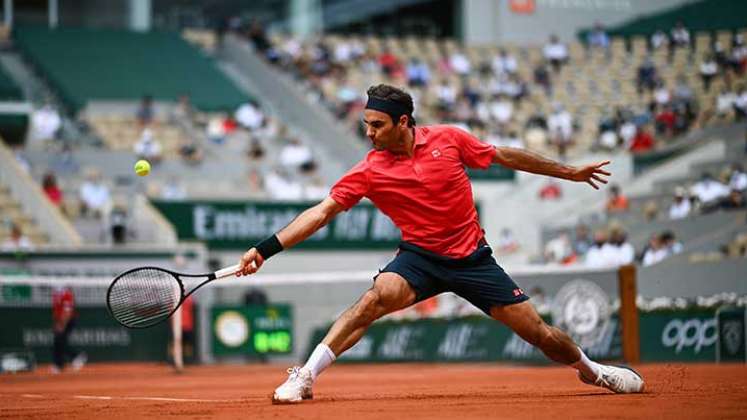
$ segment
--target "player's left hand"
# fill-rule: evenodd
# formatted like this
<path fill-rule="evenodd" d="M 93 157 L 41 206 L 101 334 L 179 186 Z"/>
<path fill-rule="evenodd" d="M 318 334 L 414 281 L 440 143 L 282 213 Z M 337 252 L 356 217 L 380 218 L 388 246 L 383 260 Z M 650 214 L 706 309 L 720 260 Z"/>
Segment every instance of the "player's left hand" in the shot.
<path fill-rule="evenodd" d="M 578 167 L 576 167 L 570 179 L 577 182 L 585 182 L 592 186 L 593 188 L 598 190 L 599 188 L 598 184 L 607 184 L 607 177 L 612 174 L 601 167 L 608 165 L 611 161 L 604 161 L 595 164 Z"/>

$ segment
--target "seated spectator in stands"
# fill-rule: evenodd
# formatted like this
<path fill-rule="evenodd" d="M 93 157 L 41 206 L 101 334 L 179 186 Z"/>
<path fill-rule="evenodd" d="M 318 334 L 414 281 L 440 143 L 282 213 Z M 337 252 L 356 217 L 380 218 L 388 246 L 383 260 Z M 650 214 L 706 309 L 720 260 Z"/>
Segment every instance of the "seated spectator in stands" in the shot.
<path fill-rule="evenodd" d="M 610 233 L 609 244 L 613 247 L 614 263 L 613 265 L 624 265 L 633 263 L 635 259 L 635 251 L 633 246 L 627 240 L 627 233 L 620 227 L 612 227 Z"/>
<path fill-rule="evenodd" d="M 513 116 L 513 103 L 504 95 L 496 95 L 488 106 L 491 118 L 501 125 L 505 125 L 509 123 Z"/>
<path fill-rule="evenodd" d="M 669 256 L 669 251 L 663 242 L 660 234 L 657 233 L 652 235 L 645 249 L 644 249 L 641 262 L 643 266 L 649 266 L 657 263 L 663 260 Z"/>
<path fill-rule="evenodd" d="M 715 209 L 728 210 L 738 210 L 746 208 L 744 193 L 734 189 L 731 189 L 729 193 L 726 197 L 720 199 L 718 205 Z M 705 208 L 703 212 L 707 212 L 711 209 Z"/>
<path fill-rule="evenodd" d="M 730 177 L 729 184 L 730 189 L 735 190 L 740 192 L 744 192 L 747 188 L 747 173 L 745 173 L 742 163 L 737 162 L 732 164 Z"/>
<path fill-rule="evenodd" d="M 689 85 L 685 76 L 680 74 L 677 78 L 675 86 L 672 92 L 672 100 L 675 105 L 682 104 L 686 106 L 692 106 L 695 100 L 695 95 L 692 88 Z"/>
<path fill-rule="evenodd" d="M 196 142 L 186 139 L 185 139 L 179 147 L 178 152 L 183 161 L 188 164 L 193 165 L 197 165 L 201 163 L 204 157 L 202 149 Z"/>
<path fill-rule="evenodd" d="M 183 200 L 187 198 L 187 192 L 186 188 L 182 182 L 175 176 L 170 176 L 162 187 L 160 193 L 160 197 L 165 200 Z"/>
<path fill-rule="evenodd" d="M 556 73 L 560 71 L 562 65 L 566 63 L 568 59 L 568 49 L 566 45 L 560 42 L 556 35 L 551 35 L 548 43 L 543 46 L 543 55 L 546 61 L 550 63 Z"/>
<path fill-rule="evenodd" d="M 666 33 L 663 30 L 659 29 L 653 33 L 650 38 L 650 46 L 652 50 L 656 50 L 662 47 L 669 45 L 669 39 Z"/>
<path fill-rule="evenodd" d="M 738 90 L 737 96 L 734 102 L 735 120 L 740 121 L 747 118 L 747 85 L 742 84 Z"/>
<path fill-rule="evenodd" d="M 42 187 L 44 192 L 47 197 L 55 206 L 60 207 L 62 203 L 63 199 L 63 194 L 62 190 L 58 187 L 55 175 L 53 172 L 48 172 L 44 174 L 42 182 Z"/>
<path fill-rule="evenodd" d="M 706 92 L 710 91 L 711 82 L 718 73 L 719 69 L 718 65 L 713 54 L 704 55 L 703 61 L 700 63 L 699 70 L 704 89 Z"/>
<path fill-rule="evenodd" d="M 716 108 L 715 112 L 718 119 L 725 119 L 731 116 L 734 110 L 735 103 L 737 99 L 737 94 L 733 91 L 728 88 L 729 87 L 724 86 L 719 94 L 716 99 Z"/>
<path fill-rule="evenodd" d="M 127 209 L 125 204 L 122 203 L 118 203 L 113 206 L 109 216 L 110 231 L 112 243 L 116 245 L 120 245 L 125 244 L 128 236 L 127 229 Z"/>
<path fill-rule="evenodd" d="M 673 201 L 669 209 L 669 218 L 673 220 L 685 218 L 689 215 L 692 208 L 690 199 L 687 195 L 687 192 L 685 188 L 680 186 L 676 186 Z"/>
<path fill-rule="evenodd" d="M 691 187 L 691 195 L 698 200 L 701 205 L 706 206 L 716 203 L 720 199 L 727 196 L 730 191 L 728 187 L 715 179 L 713 177 L 710 173 L 706 172 L 701 175 L 701 179 Z"/>
<path fill-rule="evenodd" d="M 265 149 L 259 139 L 253 136 L 250 140 L 250 144 L 247 150 L 247 155 L 251 161 L 261 161 L 264 157 L 266 153 Z"/>
<path fill-rule="evenodd" d="M 552 94 L 552 87 L 550 75 L 544 62 L 539 62 L 533 71 L 533 75 L 534 83 L 542 87 L 546 95 L 549 96 Z"/>
<path fill-rule="evenodd" d="M 597 229 L 593 235 L 593 242 L 586 252 L 584 259 L 584 266 L 597 268 L 609 266 L 614 264 L 614 249 L 608 242 L 608 236 L 606 231 L 602 229 Z"/>
<path fill-rule="evenodd" d="M 265 180 L 265 187 L 270 197 L 276 200 L 291 201 L 297 201 L 303 199 L 303 188 L 301 184 L 291 178 L 287 172 L 280 168 L 276 168 L 268 174 Z"/>
<path fill-rule="evenodd" d="M 629 148 L 638 130 L 637 129 L 636 124 L 629 120 L 622 122 L 619 128 L 618 133 L 620 141 L 625 148 Z"/>
<path fill-rule="evenodd" d="M 521 138 L 520 138 L 515 130 L 510 130 L 506 136 L 501 136 L 500 145 L 504 147 L 507 147 L 523 149 L 524 148 L 524 144 Z"/>
<path fill-rule="evenodd" d="M 142 132 L 139 141 L 134 146 L 134 152 L 137 158 L 146 160 L 153 164 L 158 164 L 162 158 L 162 148 L 160 142 L 154 138 L 153 131 L 149 128 L 145 128 Z"/>
<path fill-rule="evenodd" d="M 45 142 L 51 140 L 55 140 L 62 125 L 62 120 L 58 112 L 49 102 L 31 113 L 29 132 L 29 142 L 33 144 Z"/>
<path fill-rule="evenodd" d="M 547 182 L 540 188 L 538 195 L 540 199 L 545 200 L 559 200 L 562 196 L 562 188 L 559 182 L 558 182 L 553 178 L 548 178 Z"/>
<path fill-rule="evenodd" d="M 81 210 L 84 215 L 91 215 L 98 218 L 108 214 L 111 207 L 111 195 L 108 186 L 104 183 L 98 170 L 90 169 L 86 175 L 86 180 L 80 185 L 79 194 L 81 201 Z"/>
<path fill-rule="evenodd" d="M 382 52 L 378 58 L 378 62 L 382 72 L 389 77 L 393 77 L 399 70 L 401 66 L 397 57 L 388 48 L 384 48 Z"/>
<path fill-rule="evenodd" d="M 658 81 L 655 88 L 653 92 L 654 103 L 660 107 L 670 104 L 671 98 L 671 93 L 669 89 L 664 82 Z"/>
<path fill-rule="evenodd" d="M 659 110 L 655 116 L 655 125 L 657 134 L 664 135 L 667 137 L 674 135 L 677 122 L 677 115 L 674 111 L 673 107 L 669 105 L 665 105 L 658 108 Z"/>
<path fill-rule="evenodd" d="M 311 148 L 304 144 L 297 137 L 291 137 L 286 144 L 281 150 L 279 157 L 280 164 L 289 169 L 301 169 L 303 172 L 309 170 L 314 164 L 313 154 Z"/>
<path fill-rule="evenodd" d="M 728 64 L 737 75 L 742 75 L 747 67 L 747 45 L 742 34 L 735 34 L 733 39 L 731 52 L 727 60 Z"/>
<path fill-rule="evenodd" d="M 455 51 L 450 55 L 449 60 L 449 64 L 453 72 L 460 76 L 468 76 L 471 71 L 471 64 L 469 60 L 463 53 L 459 51 Z"/>
<path fill-rule="evenodd" d="M 588 32 L 586 42 L 587 40 L 587 46 L 592 49 L 597 48 L 607 50 L 610 44 L 610 39 L 603 26 L 600 22 L 596 22 L 593 29 Z"/>
<path fill-rule="evenodd" d="M 648 200 L 643 204 L 642 211 L 643 217 L 646 222 L 652 222 L 658 219 L 659 211 L 659 206 L 655 200 Z"/>
<path fill-rule="evenodd" d="M 576 256 L 573 250 L 568 233 L 562 233 L 557 237 L 552 239 L 545 244 L 544 255 L 545 261 L 552 263 L 557 263 L 565 265 L 574 263 L 576 260 Z"/>
<path fill-rule="evenodd" d="M 643 92 L 644 89 L 651 91 L 656 87 L 656 83 L 658 79 L 658 74 L 653 59 L 649 56 L 647 56 L 643 63 L 638 67 L 637 74 L 636 84 L 639 94 Z"/>
<path fill-rule="evenodd" d="M 605 131 L 601 132 L 599 137 L 597 140 L 597 147 L 607 151 L 611 151 L 617 148 L 619 144 L 619 139 L 617 135 L 613 129 L 606 129 Z"/>
<path fill-rule="evenodd" d="M 501 48 L 499 51 L 498 55 L 494 56 L 491 63 L 491 68 L 495 76 L 501 77 L 500 76 L 513 74 L 518 71 L 518 67 L 517 62 L 515 56 L 509 55 L 505 49 Z"/>
<path fill-rule="evenodd" d="M 589 229 L 587 225 L 580 223 L 575 228 L 575 233 L 573 241 L 573 249 L 577 256 L 581 257 L 585 256 L 588 251 L 593 244 Z"/>
<path fill-rule="evenodd" d="M 237 109 L 234 115 L 236 122 L 249 131 L 253 131 L 262 127 L 264 120 L 264 115 L 257 105 L 251 102 L 246 102 Z"/>
<path fill-rule="evenodd" d="M 0 249 L 4 252 L 27 251 L 33 250 L 34 246 L 28 237 L 24 235 L 20 227 L 14 223 L 10 223 L 10 236 L 1 244 Z"/>
<path fill-rule="evenodd" d="M 559 103 L 554 104 L 554 112 L 548 117 L 548 129 L 550 142 L 557 147 L 559 156 L 561 159 L 565 159 L 567 148 L 572 145 L 573 141 L 572 137 L 573 131 L 573 123 L 571 114 Z"/>
<path fill-rule="evenodd" d="M 511 229 L 507 228 L 502 228 L 500 232 L 497 245 L 498 247 L 498 251 L 503 254 L 508 254 L 516 252 L 520 247 L 520 246 L 513 233 Z"/>
<path fill-rule="evenodd" d="M 255 19 L 253 19 L 250 24 L 246 35 L 252 44 L 259 52 L 263 54 L 267 52 L 271 45 L 266 35 L 265 29 L 261 22 Z"/>
<path fill-rule="evenodd" d="M 447 79 L 441 80 L 436 88 L 436 93 L 438 101 L 438 105 L 441 110 L 447 111 L 451 109 L 456 103 L 457 97 L 457 92 L 455 88 L 451 85 Z"/>
<path fill-rule="evenodd" d="M 636 128 L 636 134 L 633 138 L 629 146 L 629 150 L 634 153 L 642 153 L 647 152 L 653 149 L 655 144 L 653 136 L 645 129 L 647 128 L 641 126 Z"/>
<path fill-rule="evenodd" d="M 409 60 L 406 71 L 409 87 L 416 87 L 427 86 L 431 78 L 429 66 L 418 58 L 414 57 Z"/>
<path fill-rule="evenodd" d="M 227 134 L 225 124 L 226 119 L 225 115 L 213 115 L 208 121 L 206 128 L 206 135 L 208 140 L 215 144 L 219 145 L 224 143 L 226 139 Z"/>
<path fill-rule="evenodd" d="M 616 184 L 612 184 L 608 189 L 609 193 L 609 197 L 605 205 L 605 209 L 607 213 L 618 213 L 627 212 L 629 209 L 629 202 L 626 196 L 622 194 L 620 187 Z"/>
<path fill-rule="evenodd" d="M 681 242 L 677 241 L 674 233 L 670 230 L 666 230 L 659 236 L 663 244 L 668 250 L 670 255 L 678 254 L 683 251 L 683 246 Z"/>
<path fill-rule="evenodd" d="M 689 30 L 685 27 L 683 21 L 678 21 L 675 26 L 670 33 L 672 46 L 679 47 L 690 48 L 690 34 Z"/>
<path fill-rule="evenodd" d="M 317 176 L 312 176 L 309 182 L 303 186 L 303 199 L 310 201 L 321 201 L 329 195 L 330 187 L 329 185 L 325 184 L 323 180 L 320 176 L 316 175 Z"/>
<path fill-rule="evenodd" d="M 151 124 L 155 117 L 155 112 L 153 106 L 153 101 L 152 96 L 148 95 L 142 96 L 142 98 L 135 115 L 137 121 L 140 126 L 143 127 Z"/>

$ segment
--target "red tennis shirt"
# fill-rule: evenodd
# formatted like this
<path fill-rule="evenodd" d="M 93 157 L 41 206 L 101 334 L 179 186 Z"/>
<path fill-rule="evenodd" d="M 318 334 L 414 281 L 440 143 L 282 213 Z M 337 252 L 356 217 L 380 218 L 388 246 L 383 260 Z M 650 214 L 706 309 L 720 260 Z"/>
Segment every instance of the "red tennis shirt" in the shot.
<path fill-rule="evenodd" d="M 403 240 L 435 253 L 452 258 L 462 258 L 474 252 L 483 233 L 474 204 L 471 184 L 464 167 L 485 169 L 489 167 L 496 153 L 494 146 L 482 142 L 465 131 L 451 126 L 434 126 L 416 127 L 414 134 L 414 153 L 412 158 L 383 151 L 372 150 L 331 188 L 330 197 L 347 210 L 366 197 L 395 223 L 401 231 Z"/>

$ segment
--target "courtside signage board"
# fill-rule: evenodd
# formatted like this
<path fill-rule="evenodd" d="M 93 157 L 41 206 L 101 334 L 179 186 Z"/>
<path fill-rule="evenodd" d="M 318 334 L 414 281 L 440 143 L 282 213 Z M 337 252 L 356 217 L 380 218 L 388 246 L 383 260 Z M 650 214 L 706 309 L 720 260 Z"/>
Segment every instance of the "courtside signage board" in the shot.
<path fill-rule="evenodd" d="M 212 352 L 216 357 L 227 356 L 255 356 L 289 354 L 293 349 L 293 319 L 290 305 L 284 304 L 271 304 L 273 305 L 217 306 L 212 308 L 211 317 Z"/>
<path fill-rule="evenodd" d="M 278 231 L 289 223 L 300 213 L 316 203 L 270 203 L 226 201 L 153 201 L 154 206 L 173 224 L 180 240 L 203 240 L 210 249 L 235 250 L 245 250 L 248 244 L 256 243 Z M 348 211 L 342 213 L 304 242 L 298 244 L 295 248 L 336 250 L 357 249 L 394 249 L 399 242 L 401 235 L 390 219 L 370 204 L 359 204 Z"/>

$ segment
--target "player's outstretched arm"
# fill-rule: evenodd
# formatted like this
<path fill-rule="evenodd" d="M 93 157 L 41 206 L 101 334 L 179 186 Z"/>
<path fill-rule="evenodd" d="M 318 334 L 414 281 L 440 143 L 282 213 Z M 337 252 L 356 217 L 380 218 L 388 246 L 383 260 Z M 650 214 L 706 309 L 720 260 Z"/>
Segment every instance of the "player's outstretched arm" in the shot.
<path fill-rule="evenodd" d="M 604 161 L 593 164 L 578 167 L 564 164 L 544 157 L 536 153 L 521 149 L 506 147 L 496 147 L 496 154 L 492 162 L 509 168 L 542 175 L 546 175 L 578 182 L 586 182 L 594 188 L 599 189 L 598 184 L 607 184 L 606 177 L 611 175 L 611 173 L 601 168 L 611 162 L 609 161 Z"/>
<path fill-rule="evenodd" d="M 301 242 L 313 234 L 318 230 L 324 226 L 339 213 L 345 208 L 332 199 L 327 197 L 320 203 L 304 211 L 298 216 L 288 225 L 277 233 L 272 240 L 277 240 L 282 250 L 288 249 Z M 239 263 L 240 267 L 237 276 L 253 274 L 261 267 L 265 259 L 257 249 L 257 247 L 251 247 L 242 257 Z"/>

